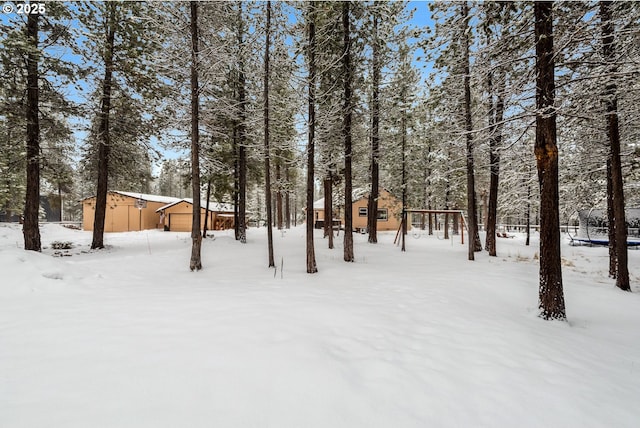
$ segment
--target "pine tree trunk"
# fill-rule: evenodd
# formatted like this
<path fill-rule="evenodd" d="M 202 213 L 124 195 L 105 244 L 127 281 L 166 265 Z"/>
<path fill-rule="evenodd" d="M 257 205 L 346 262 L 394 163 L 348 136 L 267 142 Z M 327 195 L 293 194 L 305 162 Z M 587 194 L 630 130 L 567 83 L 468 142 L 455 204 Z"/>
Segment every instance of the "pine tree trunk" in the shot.
<path fill-rule="evenodd" d="M 314 196 L 314 178 L 315 138 L 315 129 L 316 121 L 315 117 L 316 79 L 316 65 L 315 52 L 316 48 L 315 21 L 315 4 L 311 1 L 308 6 L 308 37 L 309 75 L 308 98 L 308 128 L 307 167 L 306 200 L 306 261 L 307 273 L 315 273 L 318 271 L 315 258 L 314 239 L 314 214 L 313 210 Z"/>
<path fill-rule="evenodd" d="M 502 138 L 502 125 L 504 106 L 504 102 L 500 91 L 498 91 L 497 97 L 495 105 L 493 99 L 493 85 L 491 73 L 488 77 L 488 83 L 489 93 L 491 97 L 489 119 L 490 137 L 489 141 L 490 159 L 490 180 L 486 230 L 486 248 L 490 256 L 497 256 L 496 239 L 497 206 L 499 182 L 500 159 L 499 150 Z M 502 87 L 503 81 L 497 83 Z"/>
<path fill-rule="evenodd" d="M 379 157 L 380 153 L 379 148 L 380 138 L 379 134 L 380 112 L 379 87 L 380 87 L 381 69 L 379 54 L 378 23 L 378 18 L 377 11 L 374 10 L 373 15 L 372 73 L 371 127 L 371 189 L 368 204 L 368 243 L 377 243 L 377 221 L 379 186 Z"/>
<path fill-rule="evenodd" d="M 278 230 L 283 229 L 283 198 L 281 182 L 281 169 L 280 160 L 277 160 L 275 165 L 276 169 L 275 173 L 276 183 L 276 193 L 275 198 L 276 210 L 275 208 L 276 216 L 276 225 Z"/>
<path fill-rule="evenodd" d="M 246 194 L 247 188 L 247 146 L 246 123 L 246 80 L 244 66 L 243 53 L 240 51 L 238 62 L 238 96 L 239 116 L 238 131 L 239 153 L 239 183 L 238 196 L 239 200 L 238 207 L 238 229 L 240 242 L 246 243 L 246 202 L 247 198 Z M 242 14 L 242 3 L 238 3 L 238 48 L 242 51 L 245 45 L 244 38 L 244 24 Z"/>
<path fill-rule="evenodd" d="M 109 2 L 104 4 L 109 12 L 108 20 L 106 28 L 106 41 L 104 53 L 105 69 L 104 79 L 102 83 L 102 92 L 101 107 L 99 119 L 99 127 L 98 170 L 96 200 L 92 243 L 90 249 L 100 249 L 104 248 L 104 235 L 106 211 L 108 187 L 108 181 L 110 150 L 110 118 L 112 83 L 113 63 L 116 17 L 116 10 L 117 4 Z"/>
<path fill-rule="evenodd" d="M 247 179 L 247 163 L 246 142 L 245 127 L 240 124 L 239 153 L 239 160 L 238 203 L 238 230 L 240 243 L 246 243 L 246 201 Z M 241 87 L 244 85 L 244 77 L 242 80 Z M 240 103 L 244 106 L 244 101 Z M 240 120 L 244 123 L 244 118 Z"/>
<path fill-rule="evenodd" d="M 240 189 L 239 156 L 240 158 L 238 131 L 238 124 L 236 121 L 233 126 L 233 134 L 232 138 L 233 142 L 234 164 L 234 190 L 233 194 L 234 206 L 234 234 L 235 240 L 240 240 L 240 223 L 239 206 L 240 196 L 239 187 Z M 237 86 L 237 81 L 233 83 Z"/>
<path fill-rule="evenodd" d="M 333 186 L 332 173 L 330 172 L 328 176 L 324 180 L 324 236 L 328 238 L 328 249 L 334 249 L 333 219 L 333 194 L 332 196 Z"/>
<path fill-rule="evenodd" d="M 431 157 L 432 147 L 430 141 L 427 147 L 426 159 L 425 160 L 428 166 L 425 170 L 425 176 L 423 180 L 425 187 L 424 191 L 425 199 L 425 203 L 423 204 L 423 208 L 432 209 L 432 186 L 431 182 L 432 170 Z M 425 228 L 425 216 L 426 215 L 422 214 L 421 229 L 424 230 Z M 432 233 L 432 226 L 430 220 L 429 223 L 429 235 L 433 234 Z M 432 215 L 429 213 L 429 220 Z"/>
<path fill-rule="evenodd" d="M 473 146 L 471 103 L 470 76 L 469 44 L 468 27 L 468 5 L 466 0 L 462 4 L 462 21 L 464 25 L 463 67 L 464 81 L 465 130 L 466 136 L 466 156 L 467 178 L 467 199 L 468 219 L 467 226 L 469 230 L 468 251 L 468 260 L 475 260 L 474 254 L 477 248 L 477 241 L 479 241 L 477 226 L 475 183 Z"/>
<path fill-rule="evenodd" d="M 343 131 L 344 144 L 345 166 L 344 178 L 345 180 L 345 222 L 344 245 L 344 261 L 349 262 L 354 262 L 353 233 L 352 185 L 352 91 L 351 87 L 353 76 L 353 72 L 351 62 L 350 7 L 349 1 L 344 1 L 342 5 L 343 47 L 343 76 L 344 82 Z"/>
<path fill-rule="evenodd" d="M 213 225 L 209 225 L 210 211 L 209 213 L 210 203 L 211 184 L 212 180 L 210 176 L 207 183 L 206 201 L 204 225 L 202 235 L 203 238 L 206 238 L 207 236 L 208 227 L 213 227 Z"/>
<path fill-rule="evenodd" d="M 531 216 L 531 186 L 530 181 L 531 180 L 527 179 L 527 186 L 526 184 L 527 191 L 527 195 L 526 214 L 525 219 L 526 217 L 526 235 L 525 246 L 530 246 Z M 529 177 L 530 175 L 530 167 L 528 167 Z"/>
<path fill-rule="evenodd" d="M 270 165 L 270 143 L 269 139 L 270 135 L 269 122 L 269 76 L 270 72 L 269 65 L 269 59 L 271 23 L 271 1 L 268 0 L 266 4 L 266 28 L 265 43 L 264 66 L 264 81 L 263 88 L 264 108 L 263 112 L 264 122 L 264 154 L 265 158 L 264 162 L 265 170 L 265 199 L 267 219 L 268 251 L 268 267 L 275 267 L 273 243 L 272 217 L 271 194 Z M 281 229 L 281 216 L 278 220 Z"/>
<path fill-rule="evenodd" d="M 614 215 L 616 269 L 616 286 L 625 291 L 631 291 L 628 267 L 627 240 L 627 230 L 625 214 L 624 187 L 620 154 L 620 140 L 617 101 L 617 85 L 614 79 L 617 68 L 616 64 L 617 56 L 615 42 L 614 25 L 612 20 L 610 8 L 611 2 L 607 1 L 600 1 L 600 11 L 602 24 L 603 54 L 611 76 L 605 86 L 605 93 L 606 117 L 607 121 L 606 126 L 610 149 L 609 156 L 611 167 L 612 210 Z"/>
<path fill-rule="evenodd" d="M 407 132 L 407 124 L 406 126 L 407 114 L 406 110 L 403 106 L 401 121 L 401 129 L 402 169 L 401 175 L 402 189 L 402 223 L 401 221 L 402 229 L 402 240 L 401 251 L 406 252 L 406 246 L 405 244 L 408 227 L 407 226 L 407 194 L 406 171 L 406 154 Z M 403 86 L 401 95 L 402 101 L 400 101 L 404 104 L 407 97 L 405 85 Z"/>
<path fill-rule="evenodd" d="M 556 141 L 556 112 L 554 107 L 555 91 L 554 73 L 553 20 L 552 14 L 553 2 L 539 2 L 534 2 L 536 53 L 536 127 L 535 152 L 540 190 L 540 269 L 539 300 L 540 316 L 545 319 L 566 319 L 563 289 L 561 262 L 559 216 L 558 167 L 558 151 Z"/>
<path fill-rule="evenodd" d="M 450 218 L 448 213 L 445 213 L 444 218 L 444 239 L 446 240 L 450 239 L 448 228 L 449 222 L 450 222 Z"/>
<path fill-rule="evenodd" d="M 285 228 L 290 230 L 291 226 L 291 222 L 290 201 L 290 196 L 289 189 L 290 181 L 289 166 L 285 163 L 285 180 L 287 184 L 287 189 L 285 192 Z"/>
<path fill-rule="evenodd" d="M 613 184 L 611 166 L 611 158 L 610 153 L 606 162 L 606 171 L 607 195 L 606 199 L 607 203 L 608 233 L 609 243 L 608 242 L 609 265 L 609 276 L 615 280 L 617 273 L 616 239 L 615 226 L 616 226 L 615 217 L 613 209 Z"/>
<path fill-rule="evenodd" d="M 191 33 L 192 49 L 191 74 L 190 78 L 191 82 L 191 172 L 192 194 L 193 201 L 192 208 L 192 228 L 191 232 L 192 242 L 192 248 L 190 262 L 190 271 L 202 269 L 201 256 L 201 250 L 202 236 L 200 232 L 201 218 L 201 210 L 199 152 L 199 93 L 198 72 L 199 60 L 198 17 L 198 11 L 197 2 L 190 1 L 191 20 L 190 25 Z"/>
<path fill-rule="evenodd" d="M 27 20 L 27 34 L 29 49 L 27 56 L 27 87 L 26 126 L 27 140 L 26 138 L 27 164 L 26 173 L 27 177 L 23 228 L 24 244 L 24 250 L 41 251 L 41 240 L 38 221 L 40 201 L 40 139 L 39 116 L 39 90 L 38 81 L 39 77 L 38 66 L 38 44 L 39 40 L 38 29 L 38 14 L 29 14 Z"/>
<path fill-rule="evenodd" d="M 60 182 L 58 182 L 58 191 L 59 211 L 59 221 L 62 222 L 63 220 L 63 208 L 62 187 Z"/>
<path fill-rule="evenodd" d="M 478 212 L 477 207 L 474 210 L 475 217 L 474 222 L 475 233 L 474 244 L 474 252 L 478 252 L 482 251 L 482 243 L 479 236 L 478 216 Z M 477 196 L 475 190 L 474 191 L 473 197 L 474 201 L 477 201 Z"/>
<path fill-rule="evenodd" d="M 445 210 L 449 210 L 450 208 L 449 203 L 450 195 L 451 191 L 449 181 L 446 186 L 444 204 Z M 437 215 L 434 215 L 434 219 L 436 220 L 436 230 L 439 230 L 439 226 L 437 220 Z M 445 223 L 448 219 L 448 218 L 446 214 L 445 215 Z"/>

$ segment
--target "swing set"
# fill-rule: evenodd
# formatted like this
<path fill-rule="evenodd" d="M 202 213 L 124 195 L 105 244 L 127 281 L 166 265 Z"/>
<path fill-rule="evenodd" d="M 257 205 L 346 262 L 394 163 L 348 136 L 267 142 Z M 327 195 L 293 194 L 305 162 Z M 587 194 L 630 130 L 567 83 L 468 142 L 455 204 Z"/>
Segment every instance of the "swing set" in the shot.
<path fill-rule="evenodd" d="M 394 240 L 394 244 L 398 245 L 400 242 L 400 238 L 404 229 L 404 225 L 409 214 L 421 214 L 421 222 L 422 228 L 424 228 L 426 216 L 429 215 L 429 220 L 431 223 L 432 216 L 443 215 L 453 215 L 455 220 L 456 215 L 459 217 L 461 244 L 464 244 L 464 230 L 467 225 L 463 210 L 454 210 L 446 209 L 442 210 L 430 209 L 406 209 L 404 213 Z M 448 227 L 447 223 L 444 227 Z"/>

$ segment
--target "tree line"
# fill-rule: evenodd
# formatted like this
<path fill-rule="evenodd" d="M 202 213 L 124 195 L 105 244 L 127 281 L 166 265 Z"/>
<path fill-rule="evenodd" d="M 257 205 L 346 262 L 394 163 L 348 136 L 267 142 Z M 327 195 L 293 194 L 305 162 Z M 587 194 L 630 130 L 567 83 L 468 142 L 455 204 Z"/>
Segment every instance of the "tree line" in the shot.
<path fill-rule="evenodd" d="M 235 238 L 245 243 L 248 213 L 266 220 L 269 248 L 267 266 L 274 266 L 272 227 L 289 228 L 305 211 L 307 227 L 307 273 L 317 272 L 313 235 L 313 201 L 322 193 L 327 214 L 333 212 L 335 204 L 350 207 L 355 187 L 369 190 L 368 242 L 377 243 L 378 188 L 384 187 L 403 200 L 403 237 L 410 222 L 405 208 L 466 209 L 469 235 L 469 261 L 483 248 L 496 257 L 496 228 L 500 222 L 540 225 L 540 308 L 543 318 L 565 319 L 560 252 L 560 227 L 576 209 L 600 206 L 608 208 L 610 229 L 610 273 L 619 288 L 630 291 L 626 252 L 625 207 L 639 204 L 640 108 L 636 102 L 640 86 L 640 6 L 634 2 L 429 2 L 430 19 L 418 26 L 409 2 L 265 2 L 112 2 L 48 3 L 45 15 L 9 15 L 2 22 L 0 90 L 0 209 L 24 215 L 25 250 L 41 250 L 38 227 L 41 193 L 52 194 L 62 205 L 62 194 L 97 195 L 92 248 L 102 248 L 107 191 L 114 188 L 194 198 L 191 270 L 201 269 L 200 199 L 203 194 L 235 206 Z M 354 262 L 351 209 L 345 210 L 344 261 Z M 157 173 L 153 167 L 166 149 L 187 154 L 176 160 L 165 160 Z M 330 249 L 335 243 L 330 220 L 323 231 Z M 487 231 L 484 244 L 480 239 L 480 225 Z"/>

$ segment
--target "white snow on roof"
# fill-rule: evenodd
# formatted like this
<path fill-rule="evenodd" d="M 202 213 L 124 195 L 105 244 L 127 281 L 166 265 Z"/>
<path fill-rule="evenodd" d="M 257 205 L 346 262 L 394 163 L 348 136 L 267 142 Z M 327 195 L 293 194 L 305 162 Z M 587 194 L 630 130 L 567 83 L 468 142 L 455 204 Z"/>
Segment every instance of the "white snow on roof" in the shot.
<path fill-rule="evenodd" d="M 220 203 L 209 201 L 209 211 L 216 212 L 233 212 L 234 210 L 233 205 L 229 204 Z M 185 202 L 189 204 L 193 204 L 193 198 L 184 198 L 182 199 L 178 199 L 168 204 L 157 209 L 156 212 L 164 210 L 181 202 Z M 206 208 L 206 200 L 201 200 L 200 202 L 201 208 Z"/>
<path fill-rule="evenodd" d="M 365 187 L 361 188 L 357 188 L 353 189 L 352 194 L 352 202 L 354 203 L 363 198 L 368 198 L 369 194 L 369 189 Z M 333 194 L 334 207 L 342 207 L 344 204 L 344 193 L 341 189 Z M 313 207 L 315 209 L 324 209 L 324 198 L 321 198 L 314 202 Z M 379 193 L 386 189 L 379 187 Z"/>
<path fill-rule="evenodd" d="M 118 191 L 111 191 L 114 193 L 120 194 L 126 196 L 138 199 L 142 199 L 150 202 L 169 203 L 175 202 L 180 200 L 180 198 L 165 196 L 146 194 L 132 192 Z"/>

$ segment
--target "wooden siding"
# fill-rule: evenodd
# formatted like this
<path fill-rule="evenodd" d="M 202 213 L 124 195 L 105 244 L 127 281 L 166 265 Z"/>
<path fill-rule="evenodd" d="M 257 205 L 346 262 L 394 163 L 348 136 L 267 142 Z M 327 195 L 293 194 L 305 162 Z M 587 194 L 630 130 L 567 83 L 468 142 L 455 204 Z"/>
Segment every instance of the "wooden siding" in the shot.
<path fill-rule="evenodd" d="M 378 201 L 378 210 L 387 210 L 387 220 L 380 219 L 376 222 L 378 231 L 397 230 L 400 225 L 402 209 L 402 205 L 400 201 L 384 189 L 380 189 Z M 353 226 L 355 230 L 365 230 L 367 227 L 367 215 L 361 216 L 360 213 L 361 208 L 367 209 L 369 200 L 368 195 L 353 202 L 352 206 Z"/>
<path fill-rule="evenodd" d="M 165 209 L 164 225 L 166 230 L 182 232 L 190 232 L 192 225 L 192 204 L 185 201 L 182 201 Z M 233 213 L 220 213 L 210 210 L 207 228 L 210 230 L 219 230 L 233 228 Z M 205 208 L 201 206 L 201 224 L 200 228 L 204 229 Z"/>
<path fill-rule="evenodd" d="M 399 228 L 401 219 L 402 207 L 401 201 L 384 189 L 380 189 L 378 201 L 378 210 L 386 210 L 387 214 L 386 219 L 381 219 L 377 221 L 378 231 L 396 230 Z M 360 215 L 360 210 L 363 209 L 365 213 L 368 208 L 368 195 L 366 195 L 354 201 L 352 205 L 353 227 L 355 231 L 361 231 L 367 229 L 367 215 Z M 314 223 L 325 219 L 324 209 L 320 208 L 314 208 Z M 335 210 L 340 212 L 340 216 L 344 222 L 344 216 L 341 210 Z"/>
<path fill-rule="evenodd" d="M 160 214 L 155 212 L 159 208 L 165 205 L 165 203 L 148 201 L 145 208 L 139 209 L 136 206 L 137 198 L 127 196 L 112 192 L 109 192 L 107 196 L 107 208 L 105 218 L 105 232 L 117 232 L 136 231 L 156 228 L 160 227 Z M 83 200 L 83 230 L 92 231 L 94 223 L 96 198 L 93 197 Z"/>

